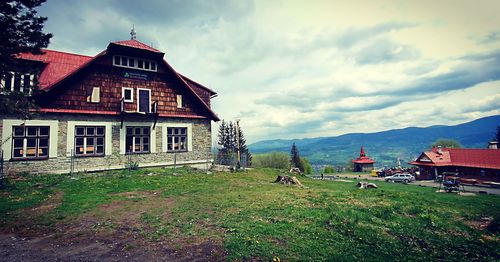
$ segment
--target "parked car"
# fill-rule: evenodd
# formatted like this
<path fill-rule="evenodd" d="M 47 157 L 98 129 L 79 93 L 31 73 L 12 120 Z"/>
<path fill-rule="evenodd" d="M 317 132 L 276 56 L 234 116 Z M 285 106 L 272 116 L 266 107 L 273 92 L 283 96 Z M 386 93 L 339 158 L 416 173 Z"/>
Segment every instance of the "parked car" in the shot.
<path fill-rule="evenodd" d="M 415 180 L 415 178 L 413 175 L 405 173 L 401 173 L 399 174 L 393 174 L 395 175 L 385 177 L 385 181 L 388 182 L 402 182 L 406 183 L 411 182 Z"/>

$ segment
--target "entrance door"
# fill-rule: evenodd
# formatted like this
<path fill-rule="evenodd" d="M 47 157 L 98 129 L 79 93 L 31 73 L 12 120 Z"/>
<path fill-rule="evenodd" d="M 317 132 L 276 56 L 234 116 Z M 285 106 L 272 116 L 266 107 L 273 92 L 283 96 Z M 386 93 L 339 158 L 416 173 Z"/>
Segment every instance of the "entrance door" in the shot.
<path fill-rule="evenodd" d="M 138 89 L 138 112 L 150 113 L 150 102 L 151 90 L 147 89 Z"/>

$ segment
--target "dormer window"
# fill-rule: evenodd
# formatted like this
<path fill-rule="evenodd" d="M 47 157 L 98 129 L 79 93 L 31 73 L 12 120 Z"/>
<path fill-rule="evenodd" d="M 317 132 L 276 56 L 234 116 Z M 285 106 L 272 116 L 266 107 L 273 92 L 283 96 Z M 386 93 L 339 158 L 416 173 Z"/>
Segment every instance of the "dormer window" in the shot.
<path fill-rule="evenodd" d="M 155 61 L 139 58 L 129 57 L 125 56 L 115 55 L 113 58 L 113 65 L 121 67 L 132 68 L 141 70 L 157 72 L 157 65 Z"/>
<path fill-rule="evenodd" d="M 34 85 L 35 75 L 33 74 L 27 74 L 16 72 L 11 72 L 6 74 L 4 79 L 1 79 L 0 88 L 0 92 L 2 92 L 2 88 L 14 92 L 21 92 L 30 93 L 32 88 Z"/>

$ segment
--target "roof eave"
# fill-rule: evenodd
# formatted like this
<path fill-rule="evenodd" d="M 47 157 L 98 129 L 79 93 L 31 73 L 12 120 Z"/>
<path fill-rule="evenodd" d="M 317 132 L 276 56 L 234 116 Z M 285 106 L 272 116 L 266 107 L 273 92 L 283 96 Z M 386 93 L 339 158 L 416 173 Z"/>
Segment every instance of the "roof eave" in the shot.
<path fill-rule="evenodd" d="M 164 65 L 172 71 L 178 79 L 179 80 L 183 83 L 185 87 L 189 90 L 191 94 L 195 96 L 197 99 L 204 107 L 209 113 L 211 117 L 212 120 L 216 122 L 220 121 L 220 119 L 203 100 L 190 86 L 183 78 L 180 74 L 175 71 L 175 69 L 169 65 L 167 61 L 163 60 Z"/>

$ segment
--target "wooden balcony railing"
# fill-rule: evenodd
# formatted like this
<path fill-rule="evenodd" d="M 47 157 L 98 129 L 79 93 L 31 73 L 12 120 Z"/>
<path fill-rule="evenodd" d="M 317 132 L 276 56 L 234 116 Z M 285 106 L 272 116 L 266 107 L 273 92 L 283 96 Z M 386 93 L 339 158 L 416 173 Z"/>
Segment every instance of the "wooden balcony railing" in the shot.
<path fill-rule="evenodd" d="M 126 114 L 135 114 L 142 113 L 143 115 L 143 112 L 131 111 L 126 111 L 125 106 L 125 102 L 123 97 L 121 100 L 120 98 L 120 107 L 121 123 L 121 127 L 123 127 L 123 124 L 124 118 Z M 157 121 L 158 115 L 158 101 L 154 101 L 151 105 L 151 107 L 150 112 L 146 112 L 145 115 L 155 116 L 154 117 L 154 123 L 153 128 L 155 128 Z"/>

